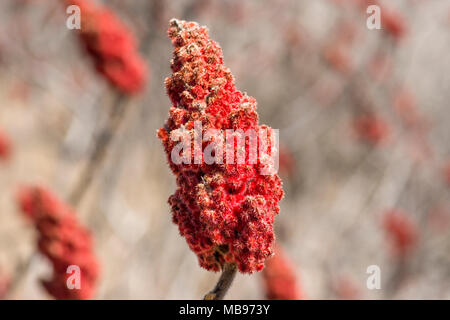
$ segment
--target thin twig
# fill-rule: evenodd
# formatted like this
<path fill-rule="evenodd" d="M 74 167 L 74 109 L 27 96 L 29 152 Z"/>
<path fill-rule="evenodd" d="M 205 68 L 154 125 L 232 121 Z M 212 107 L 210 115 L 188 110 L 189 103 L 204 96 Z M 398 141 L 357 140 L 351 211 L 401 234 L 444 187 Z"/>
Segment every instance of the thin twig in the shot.
<path fill-rule="evenodd" d="M 94 143 L 94 148 L 86 166 L 80 176 L 71 193 L 68 198 L 69 203 L 74 207 L 77 207 L 82 200 L 88 189 L 95 177 L 95 173 L 99 170 L 106 158 L 109 147 L 114 140 L 115 135 L 120 128 L 126 115 L 126 110 L 131 109 L 128 102 L 129 100 L 122 95 L 119 95 L 113 105 L 110 111 L 107 122 L 104 128 L 102 128 Z"/>
<path fill-rule="evenodd" d="M 237 267 L 235 263 L 226 263 L 223 268 L 221 277 L 219 279 L 214 289 L 205 295 L 204 300 L 222 300 L 226 294 L 232 283 L 236 275 Z"/>
<path fill-rule="evenodd" d="M 38 257 L 38 253 L 34 252 L 17 266 L 16 269 L 15 274 L 12 279 L 9 285 L 8 290 L 4 298 L 6 300 L 8 300 L 12 298 L 14 293 L 20 285 L 22 281 L 25 277 L 31 267 L 36 261 Z"/>

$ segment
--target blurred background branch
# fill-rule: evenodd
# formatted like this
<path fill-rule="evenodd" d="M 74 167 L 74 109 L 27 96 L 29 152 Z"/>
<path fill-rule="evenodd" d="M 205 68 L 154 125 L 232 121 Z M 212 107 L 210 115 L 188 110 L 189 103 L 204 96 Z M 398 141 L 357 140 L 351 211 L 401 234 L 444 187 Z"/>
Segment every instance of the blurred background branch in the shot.
<path fill-rule="evenodd" d="M 365 1 L 345 0 L 261 0 L 99 1 L 115 12 L 136 35 L 149 67 L 149 83 L 140 98 L 120 102 L 116 95 L 96 72 L 65 23 L 66 16 L 58 1 L 5 1 L 0 3 L 0 47 L 0 132 L 9 138 L 12 147 L 7 161 L 0 160 L 0 268 L 12 277 L 21 271 L 21 262 L 35 253 L 35 234 L 18 212 L 15 196 L 18 187 L 29 182 L 46 185 L 64 197 L 79 183 L 71 201 L 79 204 L 80 218 L 88 224 L 94 234 L 103 272 L 97 298 L 188 299 L 204 296 L 218 276 L 201 269 L 171 220 L 167 198 L 174 190 L 175 182 L 167 167 L 164 152 L 154 133 L 167 118 L 170 102 L 164 90 L 164 78 L 170 74 L 171 45 L 166 34 L 169 18 L 191 19 L 209 27 L 212 35 L 224 49 L 225 61 L 235 75 L 238 88 L 257 98 L 261 122 L 280 129 L 282 150 L 279 166 L 286 194 L 276 221 L 277 237 L 296 269 L 308 298 L 427 298 L 450 299 L 450 232 L 450 174 L 446 171 L 450 164 L 449 62 L 445 58 L 449 48 L 450 7 L 447 1 L 381 0 L 382 12 L 387 12 L 382 30 L 367 30 L 366 25 Z M 394 208 L 400 209 L 417 230 L 418 240 L 408 256 L 400 258 L 393 248 L 393 239 L 383 223 L 386 212 Z M 38 255 L 21 283 L 13 292 L 12 298 L 48 298 L 36 279 L 50 273 L 50 266 Z M 238 274 L 227 296 L 231 299 L 252 299 L 266 297 L 260 275 L 245 276 Z M 374 263 L 382 269 L 382 290 L 368 290 L 366 268 Z M 99 131 L 107 123 L 108 139 L 105 154 L 92 154 Z"/>

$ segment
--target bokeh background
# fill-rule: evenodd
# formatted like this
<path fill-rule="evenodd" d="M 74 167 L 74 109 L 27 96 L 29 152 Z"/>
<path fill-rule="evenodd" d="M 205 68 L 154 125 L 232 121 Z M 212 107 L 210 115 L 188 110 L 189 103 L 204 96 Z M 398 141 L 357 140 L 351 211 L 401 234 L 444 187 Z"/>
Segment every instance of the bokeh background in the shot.
<path fill-rule="evenodd" d="M 147 47 L 145 59 L 149 66 L 149 81 L 145 91 L 131 100 L 123 124 L 113 140 L 103 165 L 95 173 L 93 183 L 77 210 L 79 217 L 92 230 L 102 271 L 97 299 L 199 299 L 212 288 L 219 275 L 202 270 L 173 223 L 167 199 L 175 189 L 175 179 L 169 170 L 163 149 L 155 134 L 165 121 L 170 106 L 163 80 L 170 74 L 171 44 L 166 32 L 170 18 L 193 20 L 209 27 L 211 37 L 223 47 L 225 62 L 235 76 L 238 88 L 257 99 L 260 121 L 280 130 L 281 156 L 281 174 L 286 194 L 276 221 L 277 242 L 282 245 L 292 261 L 305 297 L 312 299 L 450 299 L 450 59 L 450 2 L 446 0 L 400 0 L 382 1 L 382 30 L 370 30 L 366 27 L 367 1 L 347 0 L 225 0 L 113 0 L 102 2 L 119 16 L 137 36 L 141 48 Z M 11 157 L 0 161 L 0 276 L 17 280 L 17 273 L 22 272 L 9 298 L 49 299 L 37 280 L 52 273 L 45 257 L 35 256 L 24 273 L 20 267 L 35 252 L 36 232 L 17 209 L 16 192 L 23 183 L 45 185 L 63 198 L 67 197 L 92 152 L 92 142 L 102 126 L 115 95 L 114 91 L 94 69 L 90 60 L 80 46 L 74 30 L 66 29 L 66 12 L 60 0 L 2 0 L 0 4 L 0 129 L 11 141 Z M 407 255 L 399 255 L 385 223 L 391 209 L 399 213 L 409 222 L 411 247 Z M 261 274 L 243 275 L 239 273 L 227 297 L 231 299 L 260 299 L 265 297 Z M 378 265 L 381 269 L 381 290 L 367 290 L 368 265 Z"/>

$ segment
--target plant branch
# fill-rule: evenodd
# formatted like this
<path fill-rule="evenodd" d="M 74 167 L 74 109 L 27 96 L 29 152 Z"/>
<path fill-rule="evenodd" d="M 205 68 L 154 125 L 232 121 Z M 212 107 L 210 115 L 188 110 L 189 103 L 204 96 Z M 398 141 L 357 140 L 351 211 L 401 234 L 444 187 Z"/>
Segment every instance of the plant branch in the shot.
<path fill-rule="evenodd" d="M 81 202 L 85 194 L 95 177 L 96 170 L 97 172 L 104 162 L 108 153 L 109 147 L 114 140 L 115 135 L 120 128 L 126 115 L 126 110 L 130 109 L 128 101 L 123 95 L 119 95 L 111 108 L 105 127 L 102 128 L 94 143 L 94 148 L 86 166 L 79 177 L 68 199 L 70 204 L 75 208 Z"/>
<path fill-rule="evenodd" d="M 236 275 L 237 267 L 235 263 L 225 263 L 225 264 L 222 270 L 222 274 L 217 283 L 214 289 L 204 296 L 204 300 L 222 300 L 226 294 L 232 283 Z"/>

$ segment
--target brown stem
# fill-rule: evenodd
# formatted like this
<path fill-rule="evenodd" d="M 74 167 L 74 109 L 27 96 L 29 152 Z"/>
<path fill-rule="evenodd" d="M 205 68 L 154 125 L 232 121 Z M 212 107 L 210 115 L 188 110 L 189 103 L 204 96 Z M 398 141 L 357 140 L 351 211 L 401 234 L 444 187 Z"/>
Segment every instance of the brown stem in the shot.
<path fill-rule="evenodd" d="M 204 300 L 222 300 L 226 294 L 232 283 L 236 275 L 237 267 L 235 263 L 225 263 L 225 264 L 222 270 L 222 274 L 217 283 L 214 289 L 204 296 Z"/>
<path fill-rule="evenodd" d="M 95 177 L 95 174 L 101 167 L 106 158 L 109 148 L 126 115 L 126 110 L 130 108 L 126 98 L 120 94 L 112 107 L 105 127 L 101 131 L 94 143 L 94 148 L 86 166 L 77 181 L 68 199 L 70 204 L 75 207 L 79 204 Z"/>

